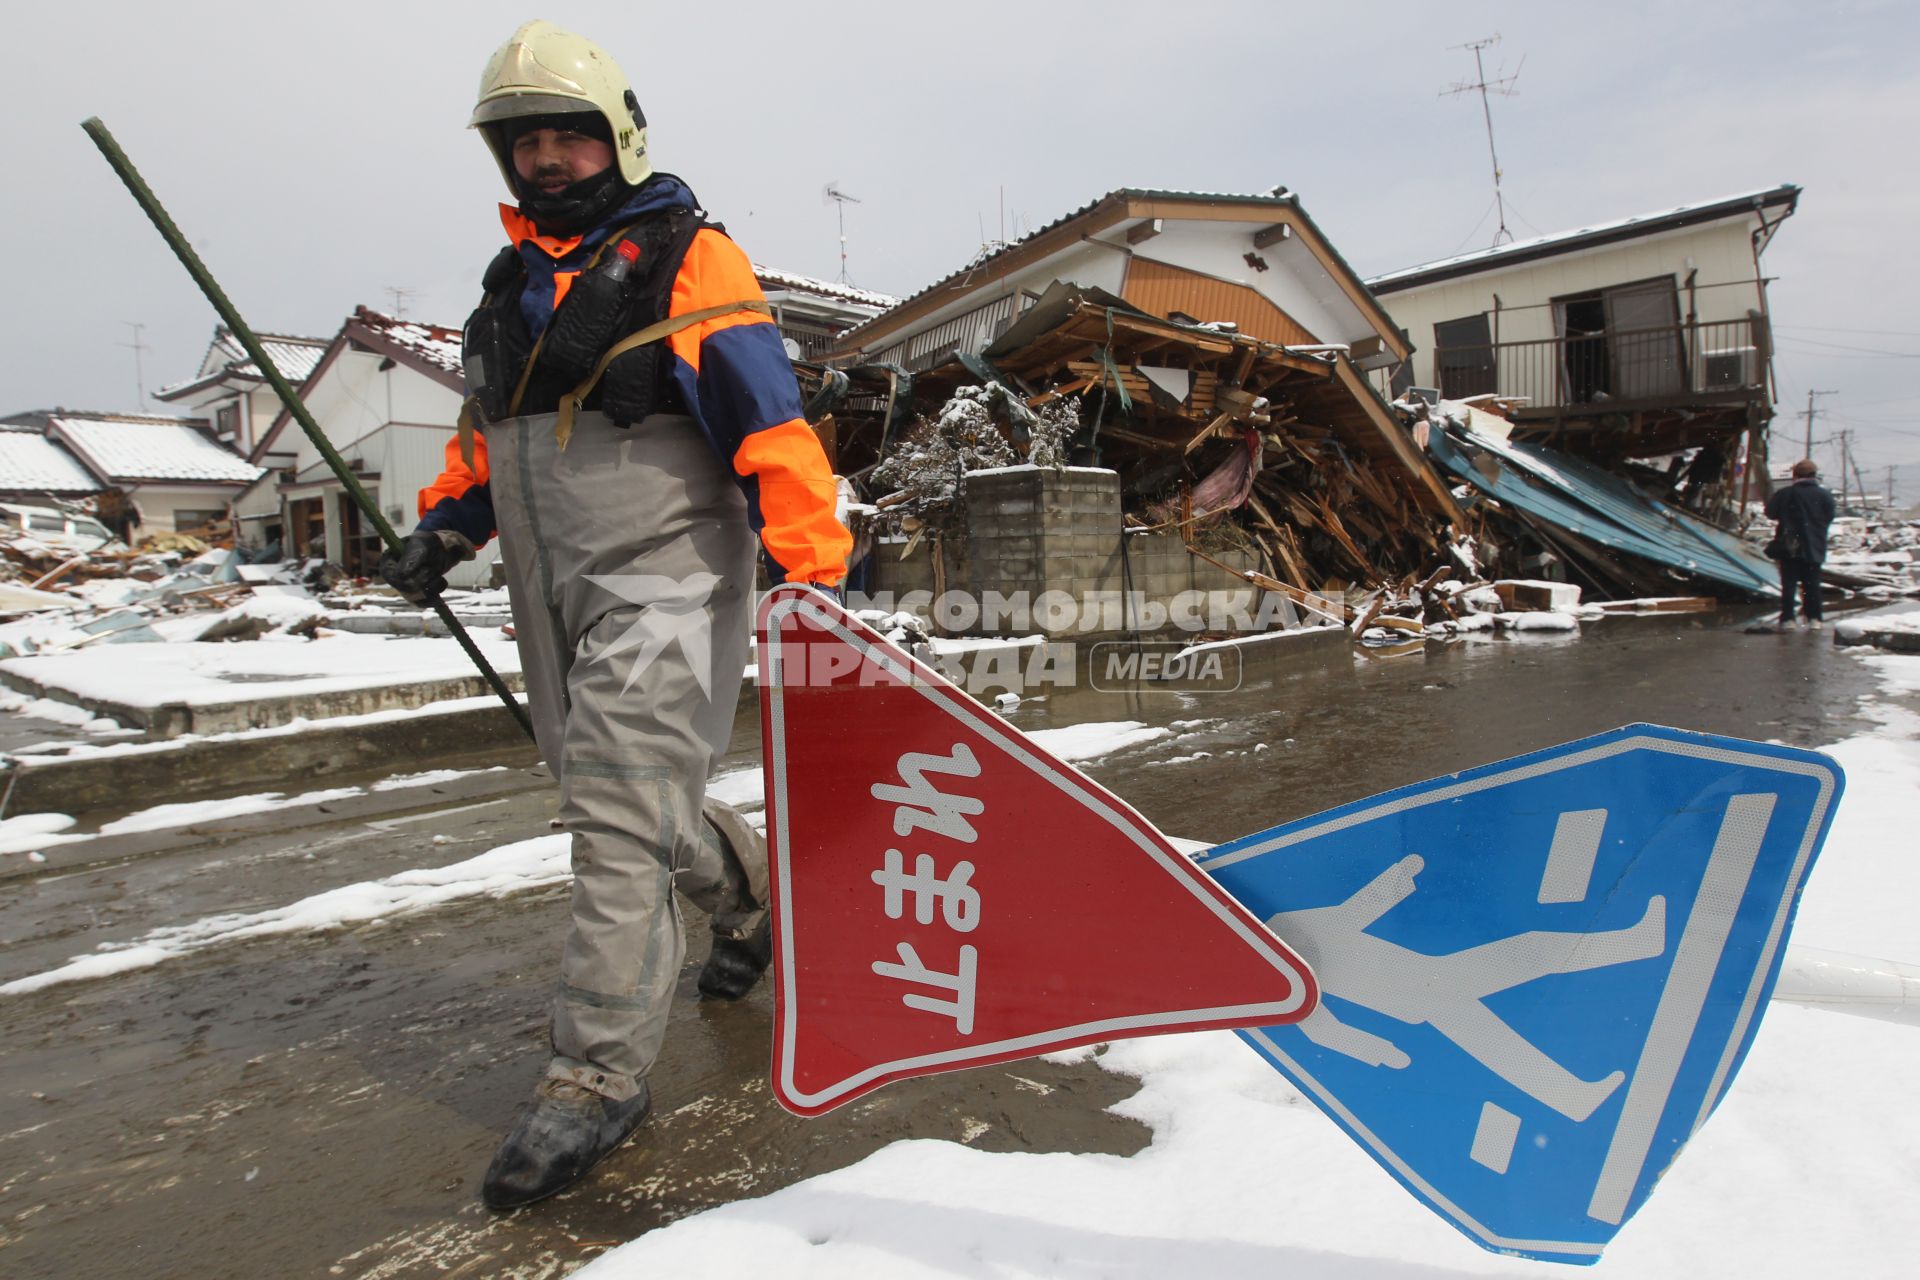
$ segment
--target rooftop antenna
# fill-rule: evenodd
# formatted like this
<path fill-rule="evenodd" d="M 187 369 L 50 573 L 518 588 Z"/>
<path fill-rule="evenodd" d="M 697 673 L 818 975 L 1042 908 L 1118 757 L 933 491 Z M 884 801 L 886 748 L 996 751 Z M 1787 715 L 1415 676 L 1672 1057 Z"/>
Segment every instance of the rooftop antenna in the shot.
<path fill-rule="evenodd" d="M 136 383 L 138 396 L 137 408 L 145 410 L 147 397 L 145 392 L 142 359 L 143 352 L 149 349 L 142 339 L 143 323 L 133 322 L 122 323 L 133 330 L 133 341 L 117 344 L 131 349 L 134 354 L 136 370 Z"/>
<path fill-rule="evenodd" d="M 861 203 L 860 199 L 847 194 L 838 188 L 837 180 L 830 180 L 823 188 L 823 202 L 832 202 L 837 205 L 840 257 L 840 270 L 837 282 L 847 285 L 852 284 L 847 267 L 847 240 L 844 223 L 844 210 L 847 203 Z"/>
<path fill-rule="evenodd" d="M 386 286 L 383 291 L 387 293 L 392 300 L 393 313 L 394 319 L 404 319 L 406 315 L 408 302 L 412 297 L 417 296 L 417 291 L 406 287 Z"/>
<path fill-rule="evenodd" d="M 1481 98 L 1492 166 L 1499 225 L 1492 242 L 1493 247 L 1512 242 L 1514 238 L 1506 223 L 1502 187 L 1503 172 L 1498 160 L 1488 98 L 1489 92 L 1507 96 L 1515 96 L 1514 84 L 1524 63 L 1524 54 L 1520 65 L 1513 74 L 1488 80 L 1484 72 L 1483 51 L 1499 43 L 1502 37 L 1497 33 L 1492 37 L 1450 47 L 1457 50 L 1471 50 L 1475 58 L 1477 78 L 1472 82 L 1458 82 L 1443 91 L 1440 96 L 1452 96 L 1477 91 Z"/>

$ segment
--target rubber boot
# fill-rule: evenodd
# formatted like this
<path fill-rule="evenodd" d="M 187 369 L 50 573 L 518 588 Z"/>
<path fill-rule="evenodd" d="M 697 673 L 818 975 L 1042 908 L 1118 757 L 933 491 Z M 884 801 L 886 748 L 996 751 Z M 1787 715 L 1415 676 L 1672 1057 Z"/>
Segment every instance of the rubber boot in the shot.
<path fill-rule="evenodd" d="M 573 1184 L 630 1136 L 648 1112 L 651 1096 L 644 1080 L 633 1097 L 619 1103 L 568 1081 L 550 1078 L 543 1081 L 494 1156 L 481 1188 L 483 1204 L 496 1211 L 513 1210 L 546 1198 Z"/>
<path fill-rule="evenodd" d="M 769 965 L 772 951 L 770 921 L 764 921 L 748 939 L 741 940 L 715 935 L 709 956 L 698 977 L 698 989 L 703 996 L 728 1000 L 738 1000 L 749 992 Z"/>

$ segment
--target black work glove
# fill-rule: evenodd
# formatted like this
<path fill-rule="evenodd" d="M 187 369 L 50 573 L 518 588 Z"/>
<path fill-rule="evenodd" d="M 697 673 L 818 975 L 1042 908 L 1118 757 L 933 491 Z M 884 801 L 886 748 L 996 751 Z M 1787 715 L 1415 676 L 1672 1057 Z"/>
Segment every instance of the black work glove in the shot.
<path fill-rule="evenodd" d="M 427 606 L 444 591 L 448 584 L 445 575 L 450 568 L 475 556 L 474 546 L 466 537 L 452 530 L 416 530 L 403 541 L 398 552 L 390 550 L 383 552 L 379 564 L 380 576 L 405 598 L 416 605 Z"/>
<path fill-rule="evenodd" d="M 610 362 L 599 383 L 599 407 L 618 427 L 628 428 L 659 409 L 661 345 L 653 343 L 621 353 Z"/>

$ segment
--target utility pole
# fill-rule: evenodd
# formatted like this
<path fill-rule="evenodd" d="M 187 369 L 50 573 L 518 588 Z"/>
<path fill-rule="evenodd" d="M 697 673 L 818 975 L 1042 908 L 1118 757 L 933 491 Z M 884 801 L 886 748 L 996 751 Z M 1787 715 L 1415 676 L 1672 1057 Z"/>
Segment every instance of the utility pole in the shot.
<path fill-rule="evenodd" d="M 136 368 L 136 382 L 138 398 L 136 407 L 143 412 L 146 407 L 146 395 L 144 388 L 142 353 L 149 348 L 141 341 L 144 324 L 135 322 L 122 322 L 134 331 L 132 342 L 118 344 L 133 350 Z"/>
<path fill-rule="evenodd" d="M 1810 460 L 1812 449 L 1812 438 L 1813 420 L 1816 412 L 1814 402 L 1815 396 L 1838 394 L 1835 390 L 1810 390 L 1808 394 L 1808 405 L 1806 410 L 1805 441 L 1803 458 Z"/>
<path fill-rule="evenodd" d="M 1839 512 L 1845 514 L 1848 498 L 1848 470 L 1849 458 L 1848 439 L 1850 432 L 1844 429 L 1838 433 L 1838 439 L 1840 456 L 1841 490 L 1839 505 Z"/>
<path fill-rule="evenodd" d="M 1889 514 L 1894 510 L 1894 474 L 1895 468 L 1890 465 L 1887 469 L 1886 484 L 1886 509 Z"/>
<path fill-rule="evenodd" d="M 1472 82 L 1456 82 L 1439 96 L 1452 96 L 1477 91 L 1481 98 L 1492 166 L 1499 226 L 1491 243 L 1496 246 L 1515 239 L 1506 224 L 1502 186 L 1503 171 L 1498 160 L 1488 98 L 1489 92 L 1512 97 L 1515 92 L 1512 86 L 1517 80 L 1519 68 L 1511 75 L 1489 81 L 1484 73 L 1483 51 L 1500 42 L 1501 36 L 1497 33 L 1492 37 L 1452 47 L 1472 51 L 1476 62 L 1476 80 Z"/>

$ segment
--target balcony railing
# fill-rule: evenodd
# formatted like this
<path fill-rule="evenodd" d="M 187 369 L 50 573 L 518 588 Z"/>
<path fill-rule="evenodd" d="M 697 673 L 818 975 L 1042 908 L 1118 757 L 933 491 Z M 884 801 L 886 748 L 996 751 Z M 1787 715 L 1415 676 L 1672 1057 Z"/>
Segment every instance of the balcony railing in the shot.
<path fill-rule="evenodd" d="M 1744 319 L 1622 331 L 1608 331 L 1541 340 L 1436 348 L 1435 367 L 1443 396 L 1454 398 L 1489 393 L 1528 400 L 1532 411 L 1612 404 L 1680 404 L 1703 397 L 1718 399 L 1763 390 L 1767 374 L 1767 336 L 1764 318 L 1754 315 Z"/>

